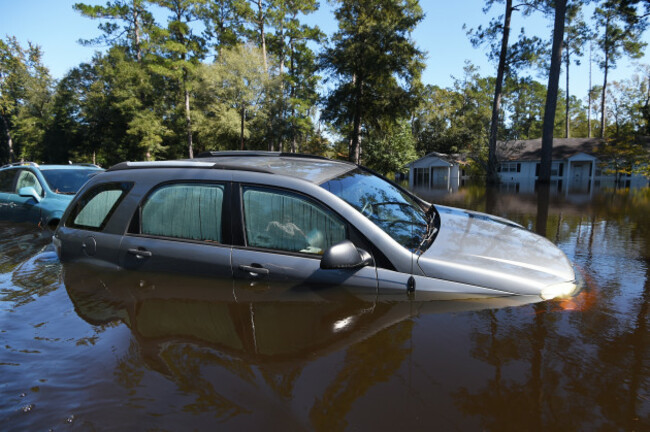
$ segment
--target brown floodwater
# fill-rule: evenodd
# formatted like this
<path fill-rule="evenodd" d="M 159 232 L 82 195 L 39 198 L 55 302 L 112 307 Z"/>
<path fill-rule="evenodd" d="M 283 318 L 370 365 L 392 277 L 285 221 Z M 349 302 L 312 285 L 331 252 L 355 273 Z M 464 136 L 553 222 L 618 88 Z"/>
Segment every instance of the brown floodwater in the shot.
<path fill-rule="evenodd" d="M 571 196 L 553 194 L 517 195 L 466 187 L 451 195 L 422 191 L 424 197 L 444 204 L 484 211 L 510 218 L 556 243 L 582 272 L 587 285 L 574 299 L 518 305 L 515 299 L 473 301 L 391 302 L 355 297 L 343 289 L 303 288 L 287 296 L 273 296 L 274 288 L 168 275 L 108 271 L 79 264 L 63 266 L 57 259 L 47 232 L 28 226 L 0 222 L 0 429 L 7 431 L 46 430 L 94 431 L 113 430 L 477 430 L 504 431 L 543 430 L 650 430 L 650 190 L 614 190 Z"/>

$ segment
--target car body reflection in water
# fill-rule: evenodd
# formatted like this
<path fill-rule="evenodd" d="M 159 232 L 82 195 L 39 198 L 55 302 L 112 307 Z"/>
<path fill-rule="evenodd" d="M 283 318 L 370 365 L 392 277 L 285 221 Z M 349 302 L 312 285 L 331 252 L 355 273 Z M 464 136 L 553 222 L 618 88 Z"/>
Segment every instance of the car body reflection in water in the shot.
<path fill-rule="evenodd" d="M 426 314 L 463 312 L 540 302 L 539 296 L 517 296 L 471 300 L 461 300 L 381 302 L 375 297 L 354 295 L 342 288 L 308 287 L 288 287 L 279 283 L 259 285 L 242 282 L 107 270 L 81 263 L 70 263 L 63 266 L 65 286 L 79 316 L 92 325 L 105 325 L 119 320 L 129 327 L 149 365 L 163 373 L 171 373 L 171 367 L 161 364 L 160 352 L 173 343 L 200 345 L 216 349 L 221 353 L 254 364 L 293 362 L 300 363 L 344 348 L 405 320 Z M 176 364 L 173 369 L 183 370 L 183 365 Z"/>

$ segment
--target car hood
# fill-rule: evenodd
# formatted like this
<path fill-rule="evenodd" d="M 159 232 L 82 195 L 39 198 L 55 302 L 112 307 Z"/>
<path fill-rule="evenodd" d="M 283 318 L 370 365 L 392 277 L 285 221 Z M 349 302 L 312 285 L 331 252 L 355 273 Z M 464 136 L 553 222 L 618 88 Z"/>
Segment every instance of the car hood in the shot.
<path fill-rule="evenodd" d="M 473 286 L 492 289 L 505 294 L 536 294 L 541 295 L 544 288 L 568 282 L 575 282 L 576 277 L 571 263 L 562 251 L 547 239 L 534 233 L 511 221 L 482 213 L 435 205 L 440 217 L 440 226 L 439 231 L 433 243 L 418 259 L 419 266 L 423 273 L 429 277 L 459 282 Z"/>

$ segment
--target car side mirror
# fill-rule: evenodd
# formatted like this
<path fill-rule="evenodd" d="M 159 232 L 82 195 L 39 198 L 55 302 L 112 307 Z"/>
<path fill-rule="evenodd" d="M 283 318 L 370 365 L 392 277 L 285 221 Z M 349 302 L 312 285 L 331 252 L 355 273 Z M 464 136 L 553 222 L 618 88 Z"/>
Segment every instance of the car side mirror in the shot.
<path fill-rule="evenodd" d="M 373 258 L 367 251 L 357 248 L 350 240 L 345 240 L 332 246 L 324 252 L 320 264 L 321 269 L 355 269 L 367 266 L 373 264 Z"/>
<path fill-rule="evenodd" d="M 24 187 L 20 188 L 18 194 L 22 197 L 29 197 L 33 198 L 37 201 L 35 202 L 40 202 L 41 200 L 41 196 L 35 191 L 34 187 L 28 186 L 29 187 Z"/>

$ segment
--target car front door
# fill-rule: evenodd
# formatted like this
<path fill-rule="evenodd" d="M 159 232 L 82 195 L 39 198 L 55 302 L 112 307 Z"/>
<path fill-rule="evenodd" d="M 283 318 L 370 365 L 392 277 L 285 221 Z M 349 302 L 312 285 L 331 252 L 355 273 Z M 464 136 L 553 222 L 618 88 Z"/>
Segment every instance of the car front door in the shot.
<path fill-rule="evenodd" d="M 226 183 L 198 182 L 166 183 L 156 188 L 147 196 L 139 207 L 129 230 L 122 241 L 119 260 L 120 266 L 127 269 L 151 272 L 166 272 L 183 273 L 191 275 L 216 277 L 230 280 L 232 276 L 230 261 L 231 248 L 229 244 L 229 218 L 223 207 L 226 190 Z"/>
<path fill-rule="evenodd" d="M 27 169 L 23 169 L 18 172 L 15 186 L 13 193 L 8 196 L 8 202 L 9 220 L 16 222 L 22 222 L 39 223 L 41 219 L 41 210 L 40 201 L 31 196 L 20 196 L 19 191 L 23 188 L 29 187 L 33 188 L 38 196 L 42 199 L 43 195 L 43 188 L 35 174 L 31 171 Z"/>
<path fill-rule="evenodd" d="M 241 209 L 241 220 L 234 221 L 233 231 L 241 233 L 242 237 L 239 246 L 233 246 L 232 257 L 233 274 L 236 280 L 238 300 L 249 297 L 255 298 L 260 294 L 267 298 L 274 295 L 285 297 L 300 293 L 303 297 L 307 291 L 312 293 L 341 289 L 359 295 L 375 296 L 377 291 L 376 269 L 373 265 L 354 269 L 320 269 L 320 263 L 323 253 L 331 246 L 349 238 L 349 230 L 346 223 L 337 215 L 323 205 L 298 193 L 264 186 L 244 185 L 236 189 L 239 193 L 234 195 L 233 208 Z"/>

